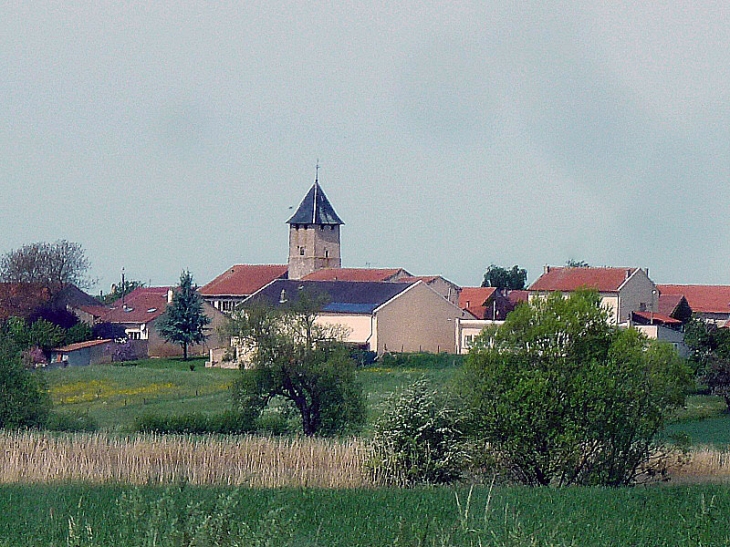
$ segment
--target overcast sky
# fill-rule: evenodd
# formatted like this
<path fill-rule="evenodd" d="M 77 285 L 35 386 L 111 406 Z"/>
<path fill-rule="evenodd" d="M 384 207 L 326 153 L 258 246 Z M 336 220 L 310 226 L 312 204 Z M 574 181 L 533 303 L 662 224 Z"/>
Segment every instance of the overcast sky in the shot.
<path fill-rule="evenodd" d="M 489 263 L 524 266 L 533 282 L 545 264 L 562 265 L 570 258 L 598 265 L 647 267 L 656 282 L 730 284 L 730 5 L 727 1 L 646 2 L 509 2 L 505 1 L 291 2 L 269 0 L 236 2 L 4 2 L 0 8 L 0 253 L 34 241 L 70 240 L 83 244 L 99 282 L 92 292 L 107 291 L 125 266 L 128 277 L 158 285 L 173 284 L 187 267 L 201 286 L 235 263 L 286 263 L 288 248 L 287 220 L 313 182 L 318 158 L 321 184 L 345 225 L 342 229 L 343 267 L 403 267 L 418 275 L 440 274 L 464 286 L 479 284 Z"/>

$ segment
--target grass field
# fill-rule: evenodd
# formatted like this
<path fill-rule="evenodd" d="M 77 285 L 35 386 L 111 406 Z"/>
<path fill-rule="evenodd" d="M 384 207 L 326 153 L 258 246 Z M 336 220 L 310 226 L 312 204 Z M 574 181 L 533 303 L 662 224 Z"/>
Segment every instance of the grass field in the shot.
<path fill-rule="evenodd" d="M 237 374 L 236 370 L 204 368 L 205 359 L 192 359 L 186 363 L 181 360 L 146 360 L 127 366 L 105 365 L 50 370 L 44 372 L 56 411 L 74 414 L 87 414 L 99 425 L 100 429 L 112 432 L 124 432 L 129 430 L 137 417 L 147 413 L 164 415 L 195 412 L 206 413 L 220 412 L 231 408 L 230 387 Z"/>
<path fill-rule="evenodd" d="M 104 545 L 165 545 L 378 546 L 527 546 L 546 545 L 557 546 L 718 546 L 730 543 L 730 532 L 725 517 L 730 511 L 730 488 L 726 486 L 661 487 L 628 489 L 543 489 L 478 487 L 471 492 L 466 488 L 348 490 L 200 488 L 191 486 L 159 487 L 95 487 L 66 485 L 62 486 L 0 486 L 0 546 L 51 545 L 97 546 Z"/>
<path fill-rule="evenodd" d="M 187 413 L 218 413 L 231 408 L 230 386 L 238 375 L 238 370 L 204 368 L 205 359 L 193 359 L 189 361 L 152 359 L 125 366 L 106 365 L 50 370 L 44 372 L 56 411 L 73 414 L 88 414 L 105 432 L 129 432 L 135 419 L 144 414 L 169 415 Z M 446 385 L 458 368 L 453 358 L 422 366 L 370 366 L 359 370 L 358 376 L 367 396 L 369 423 L 380 413 L 384 401 L 390 393 L 406 386 L 421 377 L 427 377 L 437 385 Z M 190 371 L 190 363 L 195 369 Z"/>

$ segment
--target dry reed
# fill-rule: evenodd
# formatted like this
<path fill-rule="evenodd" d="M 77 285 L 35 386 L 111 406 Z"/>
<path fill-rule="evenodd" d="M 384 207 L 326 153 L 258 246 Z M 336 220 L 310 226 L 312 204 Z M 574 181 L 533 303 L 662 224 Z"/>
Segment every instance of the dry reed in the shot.
<path fill-rule="evenodd" d="M 0 470 L 0 484 L 23 483 L 84 482 L 88 483 L 163 484 L 185 481 L 197 485 L 239 485 L 253 487 L 301 487 L 346 488 L 371 487 L 373 483 L 364 470 L 369 448 L 357 439 L 344 441 L 304 438 L 283 438 L 250 436 L 234 437 L 199 437 L 151 435 L 123 438 L 97 434 L 57 435 L 39 432 L 9 433 L 3 431 L 0 435 L 0 454 L 3 458 Z M 670 462 L 670 478 L 677 482 L 730 482 L 730 452 L 700 446 L 690 451 L 680 464 Z"/>
<path fill-rule="evenodd" d="M 53 435 L 35 432 L 21 433 L 0 433 L 0 454 L 4 455 L 0 475 L 0 483 L 42 483 L 65 482 L 155 484 L 185 481 L 197 485 L 241 485 L 253 487 L 302 487 L 349 488 L 371 486 L 363 469 L 368 449 L 358 440 L 341 441 L 301 438 L 234 437 L 216 438 L 147 435 L 130 438 L 116 438 L 98 434 Z"/>

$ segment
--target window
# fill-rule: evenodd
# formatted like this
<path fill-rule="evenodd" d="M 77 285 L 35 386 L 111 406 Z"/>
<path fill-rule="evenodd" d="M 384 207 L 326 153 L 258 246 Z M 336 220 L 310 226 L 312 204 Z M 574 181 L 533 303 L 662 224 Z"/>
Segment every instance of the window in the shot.
<path fill-rule="evenodd" d="M 329 252 L 326 248 L 325 251 L 325 258 L 329 258 Z"/>
<path fill-rule="evenodd" d="M 140 340 L 141 338 L 141 333 L 138 331 L 131 331 L 127 333 L 128 337 L 128 339 L 133 340 Z"/>
<path fill-rule="evenodd" d="M 305 247 L 301 246 L 299 248 L 299 252 L 300 256 L 304 256 L 305 254 Z"/>

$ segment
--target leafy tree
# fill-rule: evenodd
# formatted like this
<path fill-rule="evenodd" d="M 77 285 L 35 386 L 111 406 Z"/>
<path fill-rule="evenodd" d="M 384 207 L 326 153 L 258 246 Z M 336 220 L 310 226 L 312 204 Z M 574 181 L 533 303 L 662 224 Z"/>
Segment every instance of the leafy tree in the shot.
<path fill-rule="evenodd" d="M 690 379 L 689 369 L 670 346 L 650 341 L 634 329 L 620 329 L 610 325 L 597 292 L 579 291 L 565 297 L 557 293 L 519 307 L 507 317 L 504 326 L 484 331 L 468 356 L 461 384 L 466 404 L 472 414 L 471 433 L 491 448 L 490 457 L 503 466 L 520 482 L 531 485 L 597 484 L 611 486 L 627 485 L 635 481 L 642 468 L 646 470 L 657 433 L 663 429 L 668 416 L 683 404 Z"/>
<path fill-rule="evenodd" d="M 208 335 L 205 331 L 211 320 L 203 311 L 203 300 L 193 283 L 193 278 L 189 271 L 182 271 L 179 287 L 174 293 L 172 301 L 157 321 L 157 331 L 166 341 L 181 345 L 183 349 L 183 359 L 188 360 L 188 348 L 190 344 L 198 344 L 204 342 Z"/>
<path fill-rule="evenodd" d="M 305 435 L 330 435 L 344 432 L 363 423 L 365 415 L 364 395 L 355 377 L 355 365 L 346 346 L 342 343 L 344 333 L 341 327 L 316 324 L 317 311 L 321 308 L 321 302 L 302 291 L 296 302 L 289 306 L 277 308 L 260 306 L 238 311 L 230 318 L 229 331 L 238 341 L 248 363 L 234 387 L 234 404 L 243 412 L 258 416 L 275 398 L 282 398 L 294 406 L 301 418 L 302 430 Z"/>
<path fill-rule="evenodd" d="M 527 271 L 515 265 L 509 270 L 493 264 L 487 268 L 481 287 L 490 287 L 503 288 L 515 290 L 521 290 L 525 289 L 527 277 Z"/>
<path fill-rule="evenodd" d="M 82 288 L 89 288 L 94 282 L 86 275 L 91 266 L 83 248 L 80 244 L 64 240 L 59 240 L 53 243 L 41 242 L 32 243 L 10 251 L 0 257 L 0 281 L 14 283 L 33 283 L 42 285 L 55 293 L 68 284 L 72 284 Z"/>
<path fill-rule="evenodd" d="M 727 407 L 726 411 L 730 412 L 730 329 L 720 329 L 714 324 L 706 322 L 698 318 L 692 318 L 685 326 L 685 342 L 690 350 L 690 362 L 696 372 L 699 383 L 706 385 L 710 392 L 723 398 Z"/>
<path fill-rule="evenodd" d="M 566 261 L 566 266 L 568 267 L 581 268 L 587 268 L 591 266 L 586 262 L 586 261 L 573 259 L 571 258 Z"/>
<path fill-rule="evenodd" d="M 97 299 L 103 304 L 109 305 L 113 303 L 132 292 L 134 290 L 138 288 L 145 287 L 145 283 L 134 280 L 124 280 L 123 283 L 118 284 L 113 284 L 111 287 L 111 291 L 107 294 L 98 296 Z"/>
<path fill-rule="evenodd" d="M 14 344 L 21 350 L 25 350 L 35 347 L 39 348 L 47 352 L 63 343 L 66 335 L 66 331 L 57 325 L 44 319 L 39 319 L 30 325 L 23 318 L 10 318 L 7 323 L 7 333 L 12 339 Z"/>
<path fill-rule="evenodd" d="M 23 366 L 20 355 L 20 349 L 9 334 L 7 326 L 3 326 L 0 330 L 0 429 L 12 429 L 36 427 L 42 426 L 48 418 L 51 406 L 50 398 L 46 391 L 40 375 L 28 370 Z"/>

